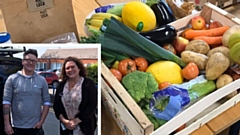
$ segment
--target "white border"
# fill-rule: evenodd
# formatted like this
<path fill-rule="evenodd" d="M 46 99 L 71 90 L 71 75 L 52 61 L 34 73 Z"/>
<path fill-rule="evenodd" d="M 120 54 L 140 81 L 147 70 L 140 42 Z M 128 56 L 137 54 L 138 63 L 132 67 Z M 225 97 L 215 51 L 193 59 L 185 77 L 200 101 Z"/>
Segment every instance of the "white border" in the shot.
<path fill-rule="evenodd" d="M 67 43 L 69 44 L 2 44 L 1 47 L 8 46 L 14 46 L 12 47 L 22 49 L 25 45 L 26 49 L 26 50 L 30 48 L 35 49 L 40 48 L 44 48 L 49 49 L 56 48 L 56 49 L 60 47 L 62 49 L 79 48 L 97 48 L 98 52 L 98 124 L 97 128 L 98 132 L 98 135 L 101 135 L 101 67 L 101 44 L 76 44 L 70 43 L 72 44 Z"/>

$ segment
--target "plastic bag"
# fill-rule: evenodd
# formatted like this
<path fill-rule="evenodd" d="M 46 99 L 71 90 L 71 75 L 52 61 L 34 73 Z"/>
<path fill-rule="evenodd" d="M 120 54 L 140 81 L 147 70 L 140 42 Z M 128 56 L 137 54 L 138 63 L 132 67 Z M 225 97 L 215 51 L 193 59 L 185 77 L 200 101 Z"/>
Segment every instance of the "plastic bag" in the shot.
<path fill-rule="evenodd" d="M 53 43 L 51 44 L 58 43 L 78 43 L 78 41 L 75 34 L 72 32 L 68 33 L 66 33 L 53 37 L 47 39 L 42 42 L 43 43 Z"/>
<path fill-rule="evenodd" d="M 153 93 L 153 97 L 150 102 L 150 110 L 155 118 L 163 119 L 168 121 L 179 113 L 184 109 L 188 107 L 195 102 L 203 97 L 194 92 L 189 92 L 188 90 L 192 88 L 195 84 L 200 84 L 208 81 L 203 74 L 193 79 L 191 81 L 180 84 L 174 84 L 164 89 Z"/>
<path fill-rule="evenodd" d="M 165 120 L 167 120 L 167 121 L 171 119 L 180 112 L 181 112 L 184 107 L 190 103 L 190 98 L 187 90 L 182 88 L 178 88 L 178 87 L 172 85 L 164 89 L 153 93 L 153 98 L 150 102 L 150 109 L 154 117 L 157 118 Z"/>

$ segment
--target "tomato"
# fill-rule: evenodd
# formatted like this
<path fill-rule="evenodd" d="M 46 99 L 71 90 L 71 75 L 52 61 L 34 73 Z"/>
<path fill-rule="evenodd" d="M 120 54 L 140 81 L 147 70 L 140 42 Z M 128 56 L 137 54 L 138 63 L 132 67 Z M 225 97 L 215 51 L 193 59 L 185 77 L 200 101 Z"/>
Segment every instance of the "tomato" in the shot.
<path fill-rule="evenodd" d="M 121 60 L 118 65 L 118 69 L 122 74 L 122 76 L 124 76 L 131 72 L 135 71 L 136 69 L 136 64 L 134 60 L 127 58 L 128 59 Z"/>
<path fill-rule="evenodd" d="M 169 44 L 165 44 L 164 46 L 163 44 L 163 48 L 171 52 L 176 55 L 176 49 L 172 46 L 174 45 Z"/>
<path fill-rule="evenodd" d="M 122 75 L 120 71 L 114 68 L 111 68 L 110 70 L 112 74 L 116 77 L 118 81 L 121 81 L 122 79 Z"/>
<path fill-rule="evenodd" d="M 186 67 L 183 68 L 181 72 L 182 72 L 183 77 L 187 80 L 190 80 L 196 78 L 199 74 L 199 70 L 196 64 L 192 62 L 188 63 Z"/>
<path fill-rule="evenodd" d="M 166 88 L 172 84 L 169 82 L 163 82 L 161 83 L 160 83 L 158 88 L 160 89 L 158 90 L 164 90 L 162 89 Z"/>
<path fill-rule="evenodd" d="M 148 66 L 148 62 L 145 58 L 139 57 L 137 58 L 134 59 L 134 60 L 136 64 L 137 68 L 137 70 L 142 71 L 146 71 L 146 70 Z"/>

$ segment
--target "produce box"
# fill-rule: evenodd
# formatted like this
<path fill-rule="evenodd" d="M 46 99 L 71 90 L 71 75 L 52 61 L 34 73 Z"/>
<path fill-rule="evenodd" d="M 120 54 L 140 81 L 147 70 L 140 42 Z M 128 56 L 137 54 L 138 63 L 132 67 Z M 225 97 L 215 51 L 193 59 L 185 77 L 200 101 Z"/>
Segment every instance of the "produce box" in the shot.
<path fill-rule="evenodd" d="M 158 129 L 154 130 L 154 126 L 145 114 L 123 86 L 110 71 L 108 67 L 102 62 L 101 68 L 101 72 L 102 78 L 101 77 L 102 100 L 106 108 L 111 112 L 112 116 L 115 120 L 123 132 L 127 135 L 147 135 L 151 134 L 162 135 L 166 135 L 171 133 L 184 124 L 187 124 L 187 127 L 183 130 L 177 133 L 179 135 L 184 135 L 189 134 L 229 108 L 233 106 L 240 101 L 240 93 L 230 99 L 226 101 L 226 96 L 240 88 L 240 79 L 236 80 L 229 84 L 215 91 L 200 99 L 196 102 L 178 114 Z M 200 16 L 204 17 L 207 22 L 214 21 L 218 20 L 224 25 L 232 26 L 237 24 L 240 25 L 240 20 L 227 12 L 217 7 L 210 3 L 205 3 L 203 10 L 195 14 L 188 16 L 169 24 L 173 26 L 178 30 L 178 34 L 184 30 L 189 27 L 191 19 L 196 16 Z"/>

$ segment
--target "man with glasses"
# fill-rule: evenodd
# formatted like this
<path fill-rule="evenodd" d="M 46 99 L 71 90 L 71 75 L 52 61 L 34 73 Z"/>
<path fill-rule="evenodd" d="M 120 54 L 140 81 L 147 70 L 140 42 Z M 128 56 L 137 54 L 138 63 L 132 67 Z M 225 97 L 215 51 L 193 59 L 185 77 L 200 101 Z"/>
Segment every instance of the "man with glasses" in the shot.
<path fill-rule="evenodd" d="M 22 66 L 23 64 L 23 69 L 12 75 L 8 77 L 4 87 L 3 106 L 4 123 L 5 127 L 5 133 L 8 135 L 43 135 L 44 133 L 42 127 L 49 110 L 50 102 L 50 96 L 48 90 L 48 85 L 44 77 L 38 74 L 34 71 L 37 61 L 38 56 L 37 51 L 33 49 L 28 49 L 30 50 L 25 51 L 23 55 Z M 10 121 L 10 113 L 11 115 L 11 124 Z M 41 108 L 43 104 L 43 109 Z"/>

